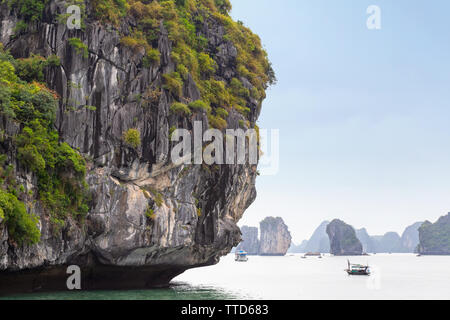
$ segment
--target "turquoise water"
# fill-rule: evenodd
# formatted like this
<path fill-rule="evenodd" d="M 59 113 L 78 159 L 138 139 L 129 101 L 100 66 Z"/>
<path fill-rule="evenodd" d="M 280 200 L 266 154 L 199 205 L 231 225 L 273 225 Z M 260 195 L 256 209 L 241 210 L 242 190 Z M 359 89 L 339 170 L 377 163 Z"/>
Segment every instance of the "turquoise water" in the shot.
<path fill-rule="evenodd" d="M 236 300 L 242 298 L 238 294 L 234 294 L 223 289 L 205 286 L 195 286 L 188 284 L 175 282 L 168 288 L 164 289 L 142 290 L 107 291 L 77 291 L 55 292 L 27 294 L 21 294 L 4 297 L 0 297 L 0 300 L 88 300 Z"/>
<path fill-rule="evenodd" d="M 169 288 L 156 290 L 73 292 L 44 293 L 10 296 L 5 299 L 59 299 L 120 300 L 124 299 L 143 300 L 205 300 L 224 299 L 228 300 L 255 299 L 283 300 L 320 299 L 332 300 L 337 299 L 351 300 L 378 299 L 450 299 L 450 256 L 430 256 L 418 257 L 412 254 L 378 254 L 366 257 L 349 257 L 352 263 L 370 264 L 372 271 L 371 277 L 348 276 L 344 270 L 347 266 L 347 257 L 326 256 L 322 259 L 311 257 L 302 260 L 299 255 L 288 255 L 284 257 L 249 257 L 249 261 L 245 263 L 234 262 L 234 255 L 225 256 L 218 265 L 190 270 L 175 278 Z"/>

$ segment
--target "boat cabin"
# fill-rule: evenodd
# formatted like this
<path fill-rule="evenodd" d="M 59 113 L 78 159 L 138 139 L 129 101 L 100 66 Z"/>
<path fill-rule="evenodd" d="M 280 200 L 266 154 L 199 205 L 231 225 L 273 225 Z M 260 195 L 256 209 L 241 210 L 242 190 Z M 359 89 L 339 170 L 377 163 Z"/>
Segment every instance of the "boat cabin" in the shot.
<path fill-rule="evenodd" d="M 349 260 L 348 262 L 348 269 L 344 270 L 350 275 L 370 275 L 370 267 L 367 265 L 355 264 L 351 264 Z"/>
<path fill-rule="evenodd" d="M 246 252 L 242 250 L 238 251 L 237 251 L 235 255 L 235 261 L 240 262 L 246 262 L 248 261 L 248 257 Z"/>

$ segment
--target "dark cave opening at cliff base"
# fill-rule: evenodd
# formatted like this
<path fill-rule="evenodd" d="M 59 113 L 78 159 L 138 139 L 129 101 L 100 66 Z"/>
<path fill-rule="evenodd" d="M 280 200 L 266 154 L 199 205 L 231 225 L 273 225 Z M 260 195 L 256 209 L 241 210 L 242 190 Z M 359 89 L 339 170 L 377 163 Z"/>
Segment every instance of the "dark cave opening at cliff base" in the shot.
<path fill-rule="evenodd" d="M 185 268 L 170 266 L 138 267 L 121 267 L 113 266 L 100 265 L 93 267 L 81 268 L 81 290 L 129 290 L 150 289 L 165 288 L 169 287 L 171 280 L 185 271 Z M 19 293 L 51 292 L 54 291 L 68 291 L 67 281 L 70 276 L 67 272 L 67 266 L 58 266 L 24 271 L 0 273 L 0 295 L 7 295 Z"/>

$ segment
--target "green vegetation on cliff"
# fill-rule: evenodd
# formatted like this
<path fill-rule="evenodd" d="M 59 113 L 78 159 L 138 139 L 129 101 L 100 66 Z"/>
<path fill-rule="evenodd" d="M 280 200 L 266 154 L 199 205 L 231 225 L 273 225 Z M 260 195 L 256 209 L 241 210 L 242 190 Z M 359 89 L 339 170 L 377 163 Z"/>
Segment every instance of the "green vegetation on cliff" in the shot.
<path fill-rule="evenodd" d="M 88 58 L 89 54 L 87 45 L 86 45 L 78 38 L 70 38 L 68 41 L 71 46 L 74 47 L 77 53 L 82 55 L 84 58 Z"/>
<path fill-rule="evenodd" d="M 162 82 L 142 93 L 142 106 L 146 108 L 159 98 L 163 89 L 171 95 L 170 113 L 171 117 L 189 117 L 196 113 L 205 112 L 212 127 L 223 129 L 228 126 L 227 121 L 233 109 L 241 114 L 239 125 L 249 127 L 259 111 L 267 86 L 275 82 L 275 76 L 259 38 L 241 23 L 233 21 L 229 15 L 231 8 L 230 0 L 69 0 L 64 5 L 79 4 L 82 12 L 82 29 L 75 37 L 67 39 L 69 48 L 86 58 L 90 57 L 88 43 L 82 35 L 88 23 L 98 20 L 120 36 L 120 42 L 114 44 L 131 50 L 142 57 L 142 64 L 137 64 L 139 68 L 157 68 L 163 63 L 172 71 L 162 75 Z M 9 137 L 1 133 L 0 148 L 7 156 L 1 166 L 2 173 L 15 171 L 14 164 L 32 173 L 37 182 L 37 190 L 17 191 L 20 187 L 16 181 L 3 178 L 0 182 L 3 199 L 0 213 L 16 243 L 35 243 L 39 237 L 30 229 L 38 230 L 32 212 L 32 200 L 39 199 L 55 226 L 62 226 L 69 215 L 81 220 L 88 210 L 87 186 L 84 180 L 86 172 L 84 158 L 60 139 L 54 125 L 59 96 L 44 85 L 44 76 L 49 68 L 57 67 L 60 63 L 57 56 L 43 57 L 36 54 L 24 59 L 15 59 L 0 47 L 0 115 L 17 125 L 18 131 Z M 44 12 L 49 12 L 50 0 L 0 0 L 10 6 L 20 19 L 17 31 L 21 32 L 45 19 L 48 24 L 51 19 L 60 22 L 69 16 L 63 12 L 57 17 L 44 16 Z M 131 147 L 136 148 L 141 144 L 139 131 L 132 129 L 124 132 L 123 142 Z M 171 64 L 160 55 L 161 32 L 168 32 Z M 192 79 L 200 91 L 199 100 L 192 101 L 184 96 L 186 89 L 194 88 Z"/>
<path fill-rule="evenodd" d="M 28 214 L 25 205 L 22 201 L 18 200 L 17 196 L 0 188 L 0 218 L 5 219 L 10 237 L 16 241 L 18 245 L 38 243 L 40 236 L 40 232 L 37 226 L 38 220 L 36 216 Z"/>
<path fill-rule="evenodd" d="M 420 241 L 419 246 L 419 252 L 423 254 L 441 254 L 450 255 L 450 212 L 448 215 L 440 218 L 437 222 L 433 224 L 428 221 L 423 224 L 419 229 L 419 237 Z"/>
<path fill-rule="evenodd" d="M 2 2 L 6 2 L 12 7 L 17 8 L 20 15 L 24 20 L 28 22 L 32 22 L 39 21 L 42 17 L 45 6 L 48 2 L 48 0 L 2 0 Z"/>
<path fill-rule="evenodd" d="M 158 42 L 161 24 L 167 29 L 172 48 L 171 58 L 176 65 L 176 72 L 164 76 L 164 87 L 171 92 L 176 100 L 188 104 L 193 101 L 183 101 L 182 88 L 188 73 L 192 76 L 200 90 L 203 102 L 207 104 L 206 109 L 213 126 L 221 128 L 227 125 L 224 117 L 213 112 L 214 108 L 222 108 L 229 111 L 233 108 L 245 117 L 249 116 L 248 100 L 253 99 L 260 105 L 265 96 L 265 88 L 276 81 L 274 72 L 259 38 L 240 22 L 233 21 L 229 15 L 231 8 L 230 0 L 94 0 L 83 2 L 79 0 L 72 0 L 67 3 L 80 5 L 83 19 L 88 16 L 92 17 L 121 30 L 120 26 L 126 16 L 135 20 L 137 24 L 121 35 L 121 44 L 137 52 L 141 50 L 145 52 L 142 62 L 144 67 L 150 67 L 160 63 L 160 54 L 158 50 Z M 16 10 L 20 17 L 28 23 L 41 20 L 48 0 L 3 0 Z M 236 56 L 231 66 L 237 72 L 231 80 L 220 79 L 217 61 L 222 50 L 229 50 L 228 43 L 237 50 Z M 211 23 L 223 29 L 224 34 L 220 44 L 226 47 L 213 47 L 206 37 L 204 26 L 212 27 Z M 84 57 L 88 57 L 88 47 L 78 38 L 70 38 L 69 43 Z M 247 84 L 243 85 L 242 78 Z"/>
<path fill-rule="evenodd" d="M 140 134 L 139 130 L 135 129 L 130 129 L 123 133 L 123 141 L 130 147 L 134 148 L 134 149 L 138 148 L 141 144 Z"/>
<path fill-rule="evenodd" d="M 70 147 L 67 143 L 59 142 L 57 131 L 53 129 L 58 102 L 58 96 L 42 84 L 44 68 L 51 67 L 58 64 L 57 60 L 53 57 L 46 59 L 39 56 L 32 56 L 26 59 L 15 59 L 6 52 L 0 44 L 0 115 L 15 123 L 19 129 L 19 133 L 11 136 L 3 132 L 0 144 L 1 150 L 10 152 L 8 145 L 13 145 L 19 164 L 34 174 L 37 178 L 38 190 L 38 198 L 46 209 L 52 222 L 57 226 L 64 225 L 64 220 L 69 215 L 81 219 L 88 210 L 87 199 L 87 186 L 84 179 L 86 173 L 85 162 L 82 156 Z M 27 206 L 31 211 L 31 206 L 27 203 L 30 199 L 30 195 L 24 192 L 24 188 L 17 185 L 16 178 L 11 174 L 14 170 L 13 161 L 8 162 L 6 154 L 2 154 L 0 166 L 0 206 L 4 214 L 10 237 L 19 244 L 33 244 L 39 240 L 39 231 L 36 218 L 31 214 L 27 213 Z"/>
<path fill-rule="evenodd" d="M 254 34 L 240 22 L 233 21 L 228 14 L 232 7 L 228 0 L 130 0 L 126 1 L 108 0 L 96 0 L 91 2 L 96 17 L 107 23 L 118 26 L 122 18 L 127 15 L 133 17 L 137 22 L 136 27 L 131 28 L 128 34 L 122 35 L 121 44 L 136 51 L 145 50 L 145 56 L 143 60 L 145 68 L 159 63 L 160 57 L 157 49 L 161 23 L 167 29 L 172 43 L 171 59 L 176 63 L 176 72 L 164 75 L 164 87 L 171 92 L 175 99 L 186 104 L 193 101 L 183 101 L 182 92 L 182 87 L 188 73 L 192 76 L 200 90 L 203 102 L 207 105 L 202 109 L 207 111 L 213 127 L 221 128 L 226 127 L 225 113 L 218 114 L 212 111 L 218 108 L 228 111 L 235 109 L 245 117 L 249 114 L 248 102 L 250 98 L 254 99 L 260 104 L 265 95 L 265 88 L 276 81 L 274 73 L 258 36 Z M 217 58 L 222 48 L 211 47 L 204 33 L 205 24 L 212 21 L 218 24 L 224 31 L 223 44 L 231 44 L 238 52 L 231 68 L 238 70 L 236 75 L 229 81 L 217 78 L 218 72 Z M 247 88 L 242 84 L 242 77 L 248 81 Z"/>

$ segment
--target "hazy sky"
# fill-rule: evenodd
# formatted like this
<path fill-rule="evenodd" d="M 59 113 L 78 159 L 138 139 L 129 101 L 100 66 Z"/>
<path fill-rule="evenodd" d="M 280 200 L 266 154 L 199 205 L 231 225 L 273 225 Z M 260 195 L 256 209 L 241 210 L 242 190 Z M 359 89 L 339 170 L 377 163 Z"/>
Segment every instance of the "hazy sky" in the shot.
<path fill-rule="evenodd" d="M 370 234 L 382 234 L 388 231 L 402 232 L 407 225 L 426 219 L 433 221 L 450 211 L 450 40 L 450 0 L 396 0 L 384 1 L 374 0 L 232 0 L 233 7 L 232 16 L 242 21 L 261 37 L 278 76 L 278 84 L 269 90 L 259 122 L 261 128 L 280 129 L 280 171 L 277 176 L 260 176 L 257 182 L 258 198 L 245 214 L 241 224 L 256 225 L 267 215 L 284 217 L 296 242 L 309 237 L 317 226 L 325 219 L 340 218 L 357 228 L 366 227 Z M 381 30 L 369 30 L 366 26 L 368 5 L 378 5 L 381 9 Z"/>

